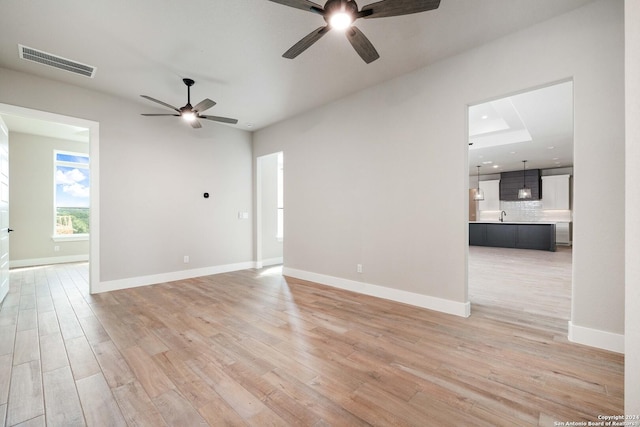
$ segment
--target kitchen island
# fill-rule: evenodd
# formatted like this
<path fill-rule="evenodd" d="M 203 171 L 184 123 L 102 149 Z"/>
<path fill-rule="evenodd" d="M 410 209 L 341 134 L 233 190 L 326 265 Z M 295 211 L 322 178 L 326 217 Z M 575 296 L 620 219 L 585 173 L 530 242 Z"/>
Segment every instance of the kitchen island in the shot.
<path fill-rule="evenodd" d="M 556 251 L 556 227 L 555 223 L 540 222 L 469 222 L 469 245 L 512 248 Z"/>

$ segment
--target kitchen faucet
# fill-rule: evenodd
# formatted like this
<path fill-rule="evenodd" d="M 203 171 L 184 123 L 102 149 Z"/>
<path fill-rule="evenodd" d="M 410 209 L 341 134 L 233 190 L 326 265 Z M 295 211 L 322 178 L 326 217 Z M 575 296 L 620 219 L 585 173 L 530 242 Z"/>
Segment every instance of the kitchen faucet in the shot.
<path fill-rule="evenodd" d="M 504 216 L 506 216 L 507 215 L 505 211 L 503 210 L 500 215 L 499 221 L 502 222 L 504 221 Z"/>

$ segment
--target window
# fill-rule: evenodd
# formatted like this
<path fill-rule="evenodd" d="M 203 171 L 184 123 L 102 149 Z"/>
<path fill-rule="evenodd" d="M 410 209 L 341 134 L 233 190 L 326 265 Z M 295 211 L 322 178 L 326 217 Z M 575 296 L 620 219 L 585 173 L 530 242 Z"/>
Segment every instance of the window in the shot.
<path fill-rule="evenodd" d="M 63 238 L 69 238 L 87 236 L 89 232 L 89 158 L 88 154 L 58 151 L 54 151 L 54 202 L 55 218 L 54 237 Z"/>
<path fill-rule="evenodd" d="M 276 238 L 279 240 L 283 240 L 284 207 L 283 186 L 283 152 L 278 153 L 277 176 L 277 227 Z"/>

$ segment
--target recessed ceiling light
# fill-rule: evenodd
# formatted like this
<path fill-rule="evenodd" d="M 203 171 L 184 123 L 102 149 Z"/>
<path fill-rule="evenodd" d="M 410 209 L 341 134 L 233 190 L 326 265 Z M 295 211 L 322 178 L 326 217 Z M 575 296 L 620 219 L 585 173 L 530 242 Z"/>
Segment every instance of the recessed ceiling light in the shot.
<path fill-rule="evenodd" d="M 483 161 L 482 164 L 486 165 L 494 163 L 491 161 Z"/>
<path fill-rule="evenodd" d="M 485 120 L 488 119 L 488 115 L 484 114 L 486 115 L 482 115 L 481 118 L 481 119 Z"/>
<path fill-rule="evenodd" d="M 497 168 L 500 166 L 498 165 L 493 165 L 493 168 Z"/>
<path fill-rule="evenodd" d="M 511 151 L 510 154 L 513 154 L 511 155 L 518 153 L 515 151 Z"/>
<path fill-rule="evenodd" d="M 549 150 L 556 148 L 553 146 L 548 146 L 550 147 L 546 147 L 549 149 L 551 149 Z"/>
<path fill-rule="evenodd" d="M 253 127 L 253 124 L 251 123 L 248 123 L 247 122 L 246 127 L 250 128 Z"/>
<path fill-rule="evenodd" d="M 554 158 L 551 159 L 555 161 L 559 160 L 559 158 L 557 157 Z"/>

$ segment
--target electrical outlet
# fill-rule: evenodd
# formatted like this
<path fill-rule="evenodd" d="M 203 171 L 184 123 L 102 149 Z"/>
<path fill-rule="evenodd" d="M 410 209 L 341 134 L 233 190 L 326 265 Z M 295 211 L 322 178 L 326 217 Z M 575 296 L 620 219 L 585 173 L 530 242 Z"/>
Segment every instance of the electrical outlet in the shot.
<path fill-rule="evenodd" d="M 190 262 L 189 257 L 188 255 L 185 255 L 183 259 L 183 261 L 185 264 Z"/>
<path fill-rule="evenodd" d="M 363 268 L 362 264 L 357 264 L 357 273 L 361 273 L 363 272 Z"/>
<path fill-rule="evenodd" d="M 57 245 L 55 246 L 54 247 L 54 251 L 56 252 L 60 251 L 60 247 L 61 246 Z"/>

